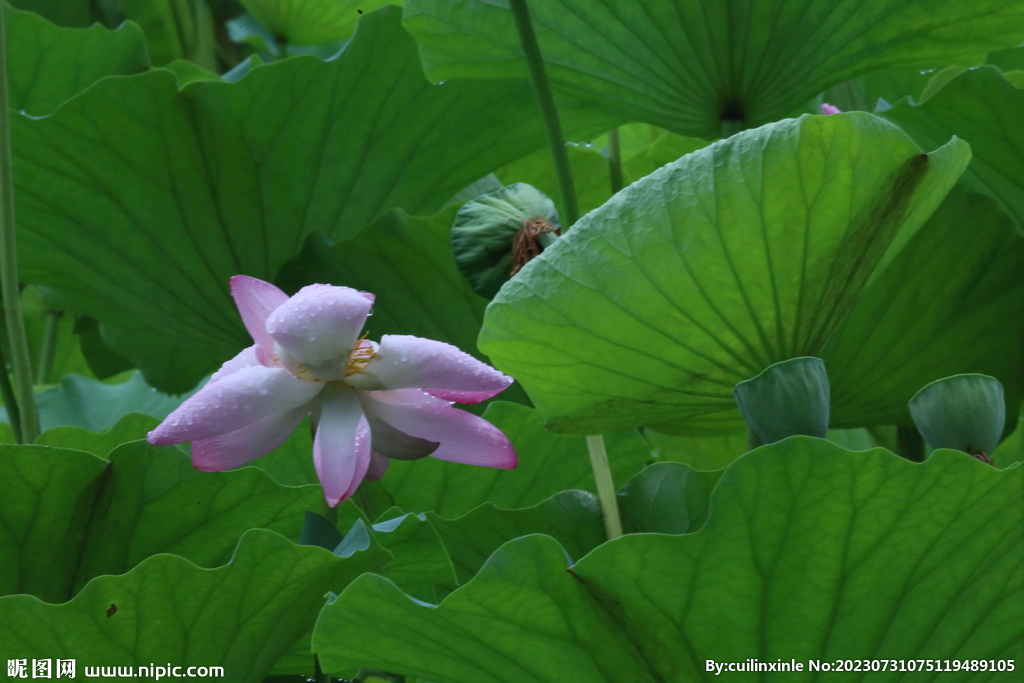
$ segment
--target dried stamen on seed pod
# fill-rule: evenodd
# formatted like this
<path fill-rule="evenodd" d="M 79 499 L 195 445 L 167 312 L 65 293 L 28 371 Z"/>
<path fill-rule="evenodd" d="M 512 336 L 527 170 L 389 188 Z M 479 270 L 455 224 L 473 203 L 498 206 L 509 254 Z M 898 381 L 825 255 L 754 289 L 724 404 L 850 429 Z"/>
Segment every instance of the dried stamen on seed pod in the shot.
<path fill-rule="evenodd" d="M 983 451 L 974 450 L 970 445 L 967 449 L 968 454 L 972 457 L 982 462 L 995 467 L 994 461 L 990 455 Z"/>
<path fill-rule="evenodd" d="M 362 371 L 370 362 L 377 355 L 373 343 L 366 339 L 368 333 L 364 333 L 363 337 L 356 342 L 350 355 L 345 374 L 346 378 Z"/>
<path fill-rule="evenodd" d="M 544 250 L 537 238 L 544 233 L 553 233 L 558 236 L 562 234 L 560 229 L 555 227 L 544 217 L 540 215 L 535 215 L 523 221 L 523 226 L 516 234 L 513 240 L 513 262 L 510 275 L 514 276 L 531 260 L 537 256 Z"/>

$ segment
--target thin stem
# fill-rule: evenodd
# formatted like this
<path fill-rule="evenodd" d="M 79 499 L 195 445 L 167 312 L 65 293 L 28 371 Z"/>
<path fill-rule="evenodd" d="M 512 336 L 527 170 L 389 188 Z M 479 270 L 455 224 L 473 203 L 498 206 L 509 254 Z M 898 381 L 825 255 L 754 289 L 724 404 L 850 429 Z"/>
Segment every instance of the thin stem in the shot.
<path fill-rule="evenodd" d="M 522 48 L 528 64 L 531 78 L 540 108 L 551 150 L 564 212 L 563 223 L 566 229 L 574 224 L 580 217 L 568 155 L 553 96 L 550 87 L 539 46 L 534 32 L 525 0 L 509 0 L 509 5 L 514 17 Z"/>
<path fill-rule="evenodd" d="M 609 166 L 612 194 L 616 193 L 624 187 L 621 159 L 621 153 L 619 132 L 618 128 L 614 128 L 608 131 Z"/>
<path fill-rule="evenodd" d="M 13 431 L 16 442 L 23 443 L 21 436 L 20 416 L 13 387 L 7 368 L 6 356 L 3 352 L 3 348 L 4 344 L 0 344 L 0 393 L 7 411 L 8 419 Z"/>
<path fill-rule="evenodd" d="M 616 493 L 602 434 L 585 437 L 594 474 L 598 496 L 602 509 L 607 539 L 613 540 L 623 535 L 621 519 L 618 507 Z"/>
<path fill-rule="evenodd" d="M 907 427 L 899 426 L 897 429 L 897 444 L 898 454 L 907 459 L 913 462 L 924 462 L 925 456 L 924 440 L 920 433 L 916 427 Z"/>
<path fill-rule="evenodd" d="M 37 381 L 41 384 L 49 384 L 52 380 L 52 373 L 61 318 L 64 313 L 60 311 L 48 311 L 45 323 L 44 331 L 38 359 L 37 374 Z"/>
<path fill-rule="evenodd" d="M 320 664 L 318 655 L 314 655 L 314 664 L 315 668 L 314 675 L 314 683 L 331 683 L 331 676 L 322 671 Z"/>
<path fill-rule="evenodd" d="M 276 45 L 277 45 L 276 58 L 277 61 L 283 60 L 288 57 L 287 44 L 287 40 L 281 36 L 281 38 L 275 37 Z"/>
<path fill-rule="evenodd" d="M 747 450 L 749 451 L 764 445 L 764 442 L 748 424 L 747 429 Z"/>
<path fill-rule="evenodd" d="M 739 132 L 743 129 L 743 125 L 742 121 L 734 119 L 724 119 L 721 121 L 722 133 L 721 139 L 725 139 Z"/>
<path fill-rule="evenodd" d="M 5 313 L 11 358 L 20 415 L 21 433 L 20 443 L 33 443 L 38 435 L 38 426 L 32 378 L 31 360 L 22 316 L 18 278 L 12 160 L 10 141 L 10 115 L 6 58 L 5 30 L 3 12 L 0 5 L 0 286 Z"/>

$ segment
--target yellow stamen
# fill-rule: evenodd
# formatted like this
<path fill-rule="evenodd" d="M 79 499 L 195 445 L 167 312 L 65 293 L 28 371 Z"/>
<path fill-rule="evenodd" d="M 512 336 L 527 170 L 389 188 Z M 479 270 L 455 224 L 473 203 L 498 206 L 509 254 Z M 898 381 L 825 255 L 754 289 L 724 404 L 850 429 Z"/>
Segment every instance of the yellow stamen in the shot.
<path fill-rule="evenodd" d="M 352 350 L 346 370 L 345 377 L 349 377 L 362 371 L 377 355 L 372 343 L 366 340 L 367 332 L 357 341 Z"/>

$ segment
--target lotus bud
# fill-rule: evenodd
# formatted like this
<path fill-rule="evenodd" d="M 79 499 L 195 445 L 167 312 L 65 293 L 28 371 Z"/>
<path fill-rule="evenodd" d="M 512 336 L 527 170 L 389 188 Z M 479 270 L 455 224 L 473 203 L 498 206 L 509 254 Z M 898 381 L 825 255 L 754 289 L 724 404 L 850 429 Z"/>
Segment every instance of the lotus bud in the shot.
<path fill-rule="evenodd" d="M 943 448 L 961 450 L 986 463 L 993 464 L 990 455 L 997 446 L 1005 426 L 1005 403 L 1003 386 L 996 378 L 979 374 L 961 374 L 934 381 L 917 392 L 907 405 L 919 432 L 933 449 Z"/>
<path fill-rule="evenodd" d="M 488 299 L 492 298 L 504 284 L 528 262 L 537 256 L 561 234 L 559 217 L 553 201 L 537 189 L 525 183 L 515 183 L 466 203 L 457 214 L 452 229 L 452 245 L 456 264 L 475 292 Z"/>
<path fill-rule="evenodd" d="M 794 435 L 805 435 L 825 438 L 829 427 L 830 387 L 824 363 L 821 359 L 813 357 L 799 357 L 771 365 L 757 376 L 737 384 L 734 390 L 734 398 L 753 436 L 762 443 L 769 444 Z"/>
<path fill-rule="evenodd" d="M 831 104 L 827 103 L 822 103 L 821 110 L 823 115 L 828 115 L 842 113 L 842 111 L 837 107 Z"/>

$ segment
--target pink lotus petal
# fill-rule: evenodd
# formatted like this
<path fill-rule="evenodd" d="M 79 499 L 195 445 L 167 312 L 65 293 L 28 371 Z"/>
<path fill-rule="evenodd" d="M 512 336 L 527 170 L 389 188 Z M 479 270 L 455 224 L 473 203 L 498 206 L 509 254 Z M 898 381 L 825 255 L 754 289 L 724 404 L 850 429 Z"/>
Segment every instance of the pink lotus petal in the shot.
<path fill-rule="evenodd" d="M 182 404 L 148 435 L 148 442 L 157 446 L 208 439 L 238 430 L 271 414 L 293 409 L 308 402 L 323 389 L 324 383 L 301 381 L 283 369 L 256 366 L 244 368 L 208 384 Z"/>
<path fill-rule="evenodd" d="M 821 108 L 822 114 L 827 115 L 842 113 L 842 111 L 837 107 L 828 103 L 822 103 Z"/>
<path fill-rule="evenodd" d="M 329 506 L 336 506 L 352 495 L 365 476 L 370 464 L 371 443 L 369 427 L 355 391 L 344 387 L 329 386 L 323 393 L 320 402 L 321 410 L 314 443 L 314 463 Z"/>
<path fill-rule="evenodd" d="M 371 455 L 370 464 L 366 474 L 363 480 L 378 481 L 383 477 L 389 466 L 390 460 L 389 458 L 371 450 Z"/>
<path fill-rule="evenodd" d="M 214 472 L 237 468 L 273 450 L 283 443 L 310 411 L 310 406 L 307 404 L 290 410 L 272 414 L 238 430 L 209 439 L 205 439 L 193 442 L 191 448 L 191 457 L 194 466 L 201 471 Z"/>
<path fill-rule="evenodd" d="M 266 320 L 273 311 L 288 300 L 288 295 L 272 284 L 253 277 L 242 275 L 235 275 L 230 280 L 231 292 L 244 324 L 251 337 L 266 355 L 261 354 L 260 361 L 265 362 L 273 352 L 273 340 L 266 329 Z"/>
<path fill-rule="evenodd" d="M 441 444 L 431 457 L 454 462 L 508 469 L 516 467 L 517 457 L 512 444 L 501 431 L 482 418 L 452 407 L 447 403 L 414 389 L 391 391 L 369 392 L 360 395 L 364 410 L 407 434 Z"/>
<path fill-rule="evenodd" d="M 491 397 L 502 391 L 512 383 L 512 379 L 454 346 L 443 342 L 407 335 L 383 335 L 374 357 L 362 370 L 346 379 L 351 385 L 364 390 L 386 390 L 410 388 L 420 388 L 444 400 L 466 403 L 476 403 Z"/>
<path fill-rule="evenodd" d="M 253 345 L 244 349 L 231 359 L 222 364 L 221 368 L 212 374 L 206 386 L 218 381 L 242 369 L 257 366 L 261 364 L 257 357 L 257 346 Z"/>
<path fill-rule="evenodd" d="M 349 357 L 372 306 L 372 301 L 357 290 L 345 287 L 318 284 L 305 287 L 274 311 L 267 320 L 266 327 L 271 337 L 284 352 L 319 378 L 328 381 L 344 377 Z"/>

